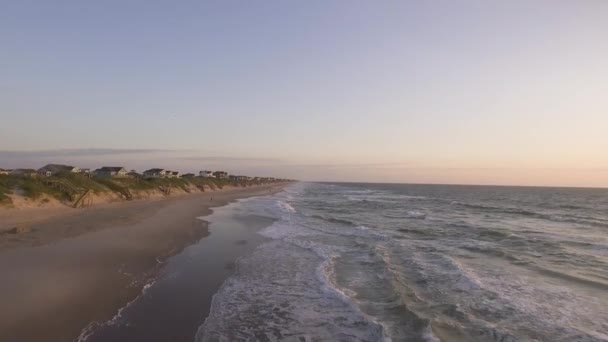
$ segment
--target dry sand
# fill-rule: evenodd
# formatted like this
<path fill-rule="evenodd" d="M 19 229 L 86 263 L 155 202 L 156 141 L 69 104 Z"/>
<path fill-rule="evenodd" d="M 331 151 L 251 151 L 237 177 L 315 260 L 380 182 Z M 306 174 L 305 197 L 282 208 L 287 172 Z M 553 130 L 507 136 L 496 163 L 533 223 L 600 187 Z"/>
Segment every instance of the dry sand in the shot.
<path fill-rule="evenodd" d="M 196 218 L 210 213 L 210 207 L 220 206 L 236 199 L 279 191 L 281 186 L 274 185 L 225 190 L 220 192 L 201 193 L 162 200 L 137 201 L 79 210 L 61 209 L 57 211 L 37 211 L 33 213 L 28 224 L 29 232 L 21 234 L 0 234 L 0 272 L 3 276 L 0 284 L 0 341 L 72 341 L 91 321 L 104 321 L 113 317 L 118 309 L 137 296 L 146 282 L 152 278 L 160 266 L 160 262 L 208 234 L 207 224 Z M 23 212 L 14 212 L 14 216 L 3 213 L 0 219 L 12 224 L 24 219 Z"/>

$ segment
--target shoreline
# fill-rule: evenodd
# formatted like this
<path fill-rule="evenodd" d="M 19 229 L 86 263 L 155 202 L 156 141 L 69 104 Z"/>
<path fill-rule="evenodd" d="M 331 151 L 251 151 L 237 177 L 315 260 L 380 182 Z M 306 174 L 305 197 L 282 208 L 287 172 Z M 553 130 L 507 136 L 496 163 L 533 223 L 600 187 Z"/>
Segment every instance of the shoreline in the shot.
<path fill-rule="evenodd" d="M 287 184 L 274 184 L 173 197 L 165 200 L 137 201 L 87 209 L 73 215 L 59 215 L 33 224 L 31 234 L 36 234 L 36 238 L 15 242 L 6 243 L 7 235 L 0 236 L 0 273 L 7 276 L 0 284 L 0 302 L 4 303 L 0 311 L 0 340 L 29 340 L 63 341 L 76 339 L 85 327 L 94 321 L 104 322 L 110 320 L 120 309 L 140 295 L 143 288 L 157 273 L 162 262 L 185 248 L 209 235 L 208 223 L 197 218 L 211 214 L 212 208 L 222 206 L 242 198 L 265 195 L 280 191 Z"/>
<path fill-rule="evenodd" d="M 214 209 L 212 214 L 198 218 L 209 223 L 209 235 L 166 260 L 158 274 L 154 279 L 137 298 L 120 309 L 119 313 L 108 322 L 96 322 L 85 329 L 78 341 L 89 342 L 116 341 L 147 342 L 193 342 L 210 312 L 213 299 L 229 277 L 236 272 L 238 260 L 251 254 L 260 244 L 264 243 L 269 239 L 257 233 L 275 222 L 274 218 L 259 216 L 241 211 L 245 204 L 239 199 L 234 203 Z"/>

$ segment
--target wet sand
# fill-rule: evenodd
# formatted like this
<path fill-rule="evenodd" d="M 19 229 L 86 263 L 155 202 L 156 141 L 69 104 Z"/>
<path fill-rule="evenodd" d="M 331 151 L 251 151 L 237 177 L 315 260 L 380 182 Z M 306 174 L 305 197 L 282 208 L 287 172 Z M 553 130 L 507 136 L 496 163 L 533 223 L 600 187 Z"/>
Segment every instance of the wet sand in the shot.
<path fill-rule="evenodd" d="M 152 279 L 158 271 L 162 261 L 209 234 L 207 223 L 196 218 L 211 213 L 209 208 L 224 205 L 239 198 L 262 195 L 281 190 L 279 186 L 275 185 L 191 195 L 157 201 L 144 201 L 78 211 L 40 221 L 32 225 L 32 232 L 16 240 L 14 236 L 0 235 L 0 272 L 3 276 L 0 287 L 0 341 L 71 341 L 78 337 L 84 327 L 93 321 L 105 322 L 113 317 L 119 309 L 139 295 L 144 285 Z"/>
<path fill-rule="evenodd" d="M 155 280 L 144 292 L 141 296 L 127 306 L 110 322 L 92 325 L 83 335 L 86 342 L 120 341 L 141 342 L 191 342 L 195 341 L 197 331 L 208 315 L 213 297 L 226 279 L 235 271 L 237 259 L 249 254 L 266 239 L 256 232 L 274 223 L 271 218 L 242 214 L 239 210 L 241 204 L 233 204 L 218 209 L 204 219 L 209 222 L 209 236 L 190 246 L 168 260 Z"/>

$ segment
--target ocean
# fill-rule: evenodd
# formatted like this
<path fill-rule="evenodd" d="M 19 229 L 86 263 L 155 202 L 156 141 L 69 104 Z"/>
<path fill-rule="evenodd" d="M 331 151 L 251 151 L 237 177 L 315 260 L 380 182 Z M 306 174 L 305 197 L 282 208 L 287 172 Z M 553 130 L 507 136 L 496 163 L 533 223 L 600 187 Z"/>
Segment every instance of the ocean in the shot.
<path fill-rule="evenodd" d="M 598 341 L 608 341 L 608 189 L 585 189 L 432 185 L 296 183 L 277 195 L 250 199 L 237 203 L 242 214 L 271 220 L 272 224 L 258 231 L 265 240 L 236 261 L 234 270 L 213 297 L 208 316 L 197 330 L 195 341 Z"/>

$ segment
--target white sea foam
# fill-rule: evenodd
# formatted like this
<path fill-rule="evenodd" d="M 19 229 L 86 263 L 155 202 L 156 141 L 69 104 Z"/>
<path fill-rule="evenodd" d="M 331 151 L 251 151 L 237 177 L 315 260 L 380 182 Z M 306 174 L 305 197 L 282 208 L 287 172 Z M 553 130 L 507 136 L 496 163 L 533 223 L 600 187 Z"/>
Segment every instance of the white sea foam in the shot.
<path fill-rule="evenodd" d="M 294 238 L 300 236 L 312 235 L 314 232 L 304 227 L 299 227 L 284 221 L 278 221 L 258 232 L 262 235 L 269 238 L 275 239 Z"/>
<path fill-rule="evenodd" d="M 412 218 L 416 218 L 423 219 L 427 217 L 426 213 L 419 211 L 415 210 L 411 210 L 407 212 L 407 215 Z"/>
<path fill-rule="evenodd" d="M 330 272 L 330 259 L 321 258 L 310 250 L 291 246 L 280 238 L 264 244 L 258 247 L 250 257 L 244 258 L 239 261 L 236 274 L 229 278 L 214 297 L 210 314 L 197 333 L 197 341 L 231 340 L 242 339 L 256 340 L 256 336 L 263 336 L 270 341 L 277 341 L 286 336 L 308 340 L 329 340 L 344 339 L 349 340 L 354 337 L 359 340 L 381 340 L 381 331 L 378 326 L 369 322 L 362 325 L 366 319 L 346 303 L 325 279 L 324 271 Z"/>
<path fill-rule="evenodd" d="M 268 204 L 276 206 L 280 211 L 276 213 L 279 219 L 259 233 L 273 240 L 258 247 L 251 256 L 239 260 L 236 274 L 229 278 L 214 297 L 210 314 L 197 333 L 197 341 L 253 339 L 261 333 L 268 340 L 280 340 L 282 335 L 298 336 L 306 340 L 352 340 L 353 336 L 358 340 L 369 340 L 380 341 L 384 340 L 381 326 L 371 321 L 352 303 L 348 294 L 337 288 L 332 280 L 334 258 L 343 252 L 345 248 L 317 241 L 323 232 L 298 224 L 299 219 L 293 216 L 297 211 L 285 201 L 279 200 Z"/>
<path fill-rule="evenodd" d="M 295 213 L 296 211 L 288 202 L 282 201 L 280 201 L 280 200 L 276 202 L 278 207 L 283 211 L 287 212 L 288 213 Z"/>

